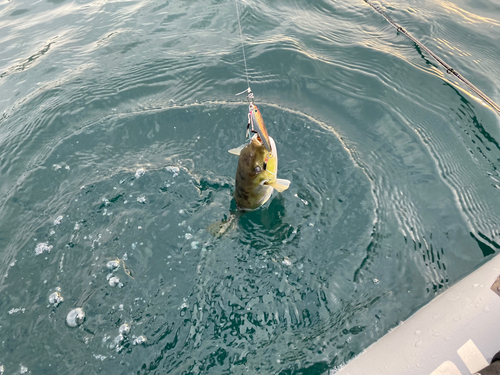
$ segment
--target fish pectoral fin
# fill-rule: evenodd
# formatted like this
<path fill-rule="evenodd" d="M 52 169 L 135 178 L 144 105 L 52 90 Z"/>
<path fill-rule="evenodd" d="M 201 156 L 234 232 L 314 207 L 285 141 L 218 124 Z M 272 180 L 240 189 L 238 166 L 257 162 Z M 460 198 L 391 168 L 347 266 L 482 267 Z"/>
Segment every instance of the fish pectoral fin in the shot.
<path fill-rule="evenodd" d="M 235 148 L 228 150 L 228 152 L 234 155 L 235 155 L 239 156 L 241 152 L 247 145 L 247 143 L 246 143 L 242 145 L 236 148 Z"/>
<path fill-rule="evenodd" d="M 289 188 L 290 183 L 292 183 L 288 180 L 284 179 L 277 179 L 272 182 L 269 182 L 266 184 L 272 187 L 279 192 L 282 192 Z"/>

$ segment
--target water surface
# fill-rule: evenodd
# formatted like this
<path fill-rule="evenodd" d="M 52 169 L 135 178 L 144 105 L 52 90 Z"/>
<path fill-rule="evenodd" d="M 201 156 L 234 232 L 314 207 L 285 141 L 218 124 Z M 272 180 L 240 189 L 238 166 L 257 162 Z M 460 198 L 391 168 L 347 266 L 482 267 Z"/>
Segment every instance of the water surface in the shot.
<path fill-rule="evenodd" d="M 280 160 L 279 177 L 291 180 L 290 190 L 274 195 L 262 209 L 241 215 L 221 238 L 213 237 L 206 228 L 233 215 L 232 195 L 237 159 L 226 151 L 245 142 L 247 103 L 235 94 L 246 88 L 246 77 L 234 1 L 5 1 L 0 6 L 0 364 L 6 373 L 138 374 L 159 373 L 194 374 L 322 374 L 345 363 L 447 288 L 491 258 L 500 248 L 499 116 L 470 95 L 464 87 L 362 1 L 238 1 L 250 83 L 270 134 L 276 141 Z M 500 102 L 500 6 L 492 1 L 434 1 L 383 2 L 387 13 L 495 101 Z M 67 314 L 76 307 L 85 310 L 85 321 L 75 329 L 66 324 Z M 49 297 L 57 291 L 64 300 L 57 303 Z"/>

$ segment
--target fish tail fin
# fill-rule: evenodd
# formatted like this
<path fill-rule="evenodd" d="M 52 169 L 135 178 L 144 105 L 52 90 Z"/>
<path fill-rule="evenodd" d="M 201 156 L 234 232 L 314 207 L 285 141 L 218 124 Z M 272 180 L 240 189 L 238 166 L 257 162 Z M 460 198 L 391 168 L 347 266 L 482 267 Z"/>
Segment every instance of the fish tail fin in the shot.
<path fill-rule="evenodd" d="M 232 215 L 227 219 L 221 220 L 211 224 L 207 229 L 210 234 L 215 238 L 219 238 L 226 233 L 229 229 L 235 225 L 235 219 L 237 218 L 236 215 Z"/>

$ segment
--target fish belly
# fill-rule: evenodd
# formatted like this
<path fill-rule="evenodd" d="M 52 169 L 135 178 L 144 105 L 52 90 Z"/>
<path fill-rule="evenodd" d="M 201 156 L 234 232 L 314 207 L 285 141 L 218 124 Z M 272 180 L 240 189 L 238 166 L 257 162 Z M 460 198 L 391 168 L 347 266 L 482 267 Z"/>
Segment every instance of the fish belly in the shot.
<path fill-rule="evenodd" d="M 265 185 L 260 185 L 251 191 L 245 191 L 237 185 L 234 194 L 235 201 L 239 210 L 248 211 L 254 210 L 258 208 L 264 204 L 268 201 L 272 194 L 273 188 L 269 186 Z"/>

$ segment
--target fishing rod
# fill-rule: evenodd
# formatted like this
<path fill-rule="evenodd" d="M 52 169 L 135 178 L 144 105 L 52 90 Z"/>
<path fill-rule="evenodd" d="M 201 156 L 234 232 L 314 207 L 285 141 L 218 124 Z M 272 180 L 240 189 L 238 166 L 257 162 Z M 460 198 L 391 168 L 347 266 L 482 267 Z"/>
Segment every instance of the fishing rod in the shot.
<path fill-rule="evenodd" d="M 380 8 L 371 3 L 369 0 L 363 0 L 385 18 L 390 24 L 416 44 L 423 50 L 429 54 L 433 58 L 442 66 L 445 68 L 448 74 L 452 74 L 465 84 L 485 102 L 491 106 L 495 110 L 500 114 L 500 106 L 491 99 L 466 79 L 457 71 L 430 50 L 401 26 L 394 21 Z"/>

